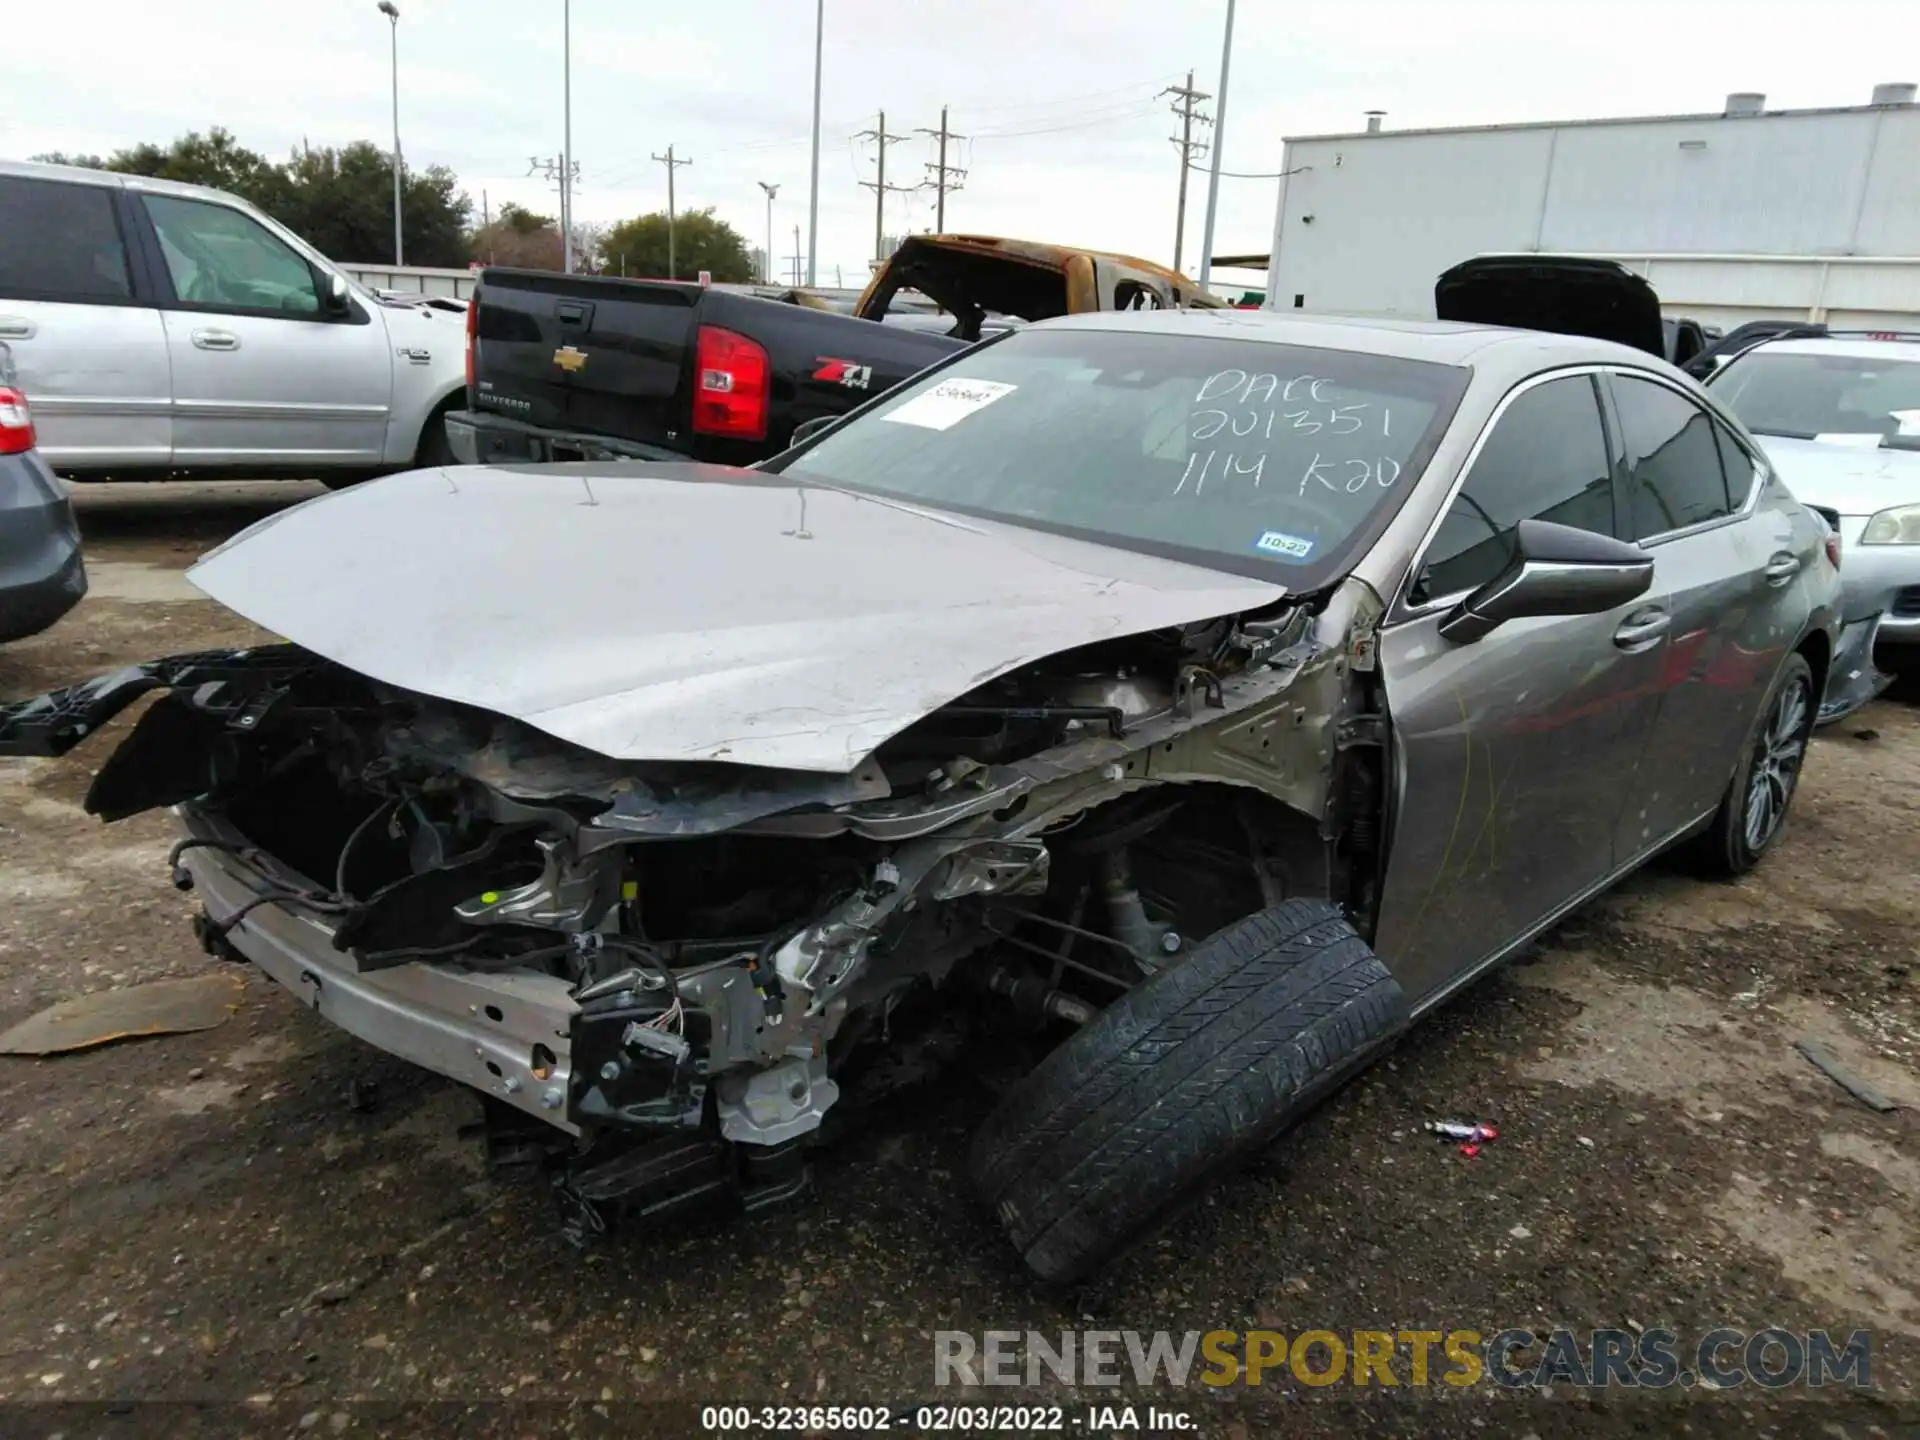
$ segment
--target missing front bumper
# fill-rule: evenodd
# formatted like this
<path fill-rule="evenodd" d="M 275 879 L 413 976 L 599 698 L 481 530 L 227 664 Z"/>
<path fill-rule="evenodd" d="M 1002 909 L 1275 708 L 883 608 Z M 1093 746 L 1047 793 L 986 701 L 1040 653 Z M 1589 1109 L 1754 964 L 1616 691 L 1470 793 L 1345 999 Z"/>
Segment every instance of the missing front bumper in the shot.
<path fill-rule="evenodd" d="M 1894 677 L 1877 669 L 1872 656 L 1883 616 L 1876 614 L 1843 625 L 1836 645 L 1816 723 L 1823 725 L 1839 720 L 1874 699 L 1892 683 Z"/>
<path fill-rule="evenodd" d="M 334 948 L 329 920 L 271 902 L 252 909 L 226 932 L 226 942 L 304 1005 L 374 1047 L 459 1082 L 575 1135 L 579 1128 L 567 1118 L 571 1023 L 576 1009 L 569 985 L 563 979 L 526 972 L 486 973 L 419 961 L 362 973 L 353 955 Z M 247 904 L 281 887 L 277 881 L 221 849 L 189 848 L 181 857 L 211 922 L 223 927 Z M 228 823 L 188 806 L 173 810 L 188 838 L 242 845 L 246 839 Z"/>

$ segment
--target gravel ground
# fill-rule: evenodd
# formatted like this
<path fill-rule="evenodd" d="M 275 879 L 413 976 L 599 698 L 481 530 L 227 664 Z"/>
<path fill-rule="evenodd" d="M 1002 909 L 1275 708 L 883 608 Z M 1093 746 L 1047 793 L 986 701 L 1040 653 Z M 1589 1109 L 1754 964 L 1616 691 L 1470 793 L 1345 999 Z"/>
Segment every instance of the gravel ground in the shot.
<path fill-rule="evenodd" d="M 0 1063 L 0 1433 L 690 1434 L 711 1403 L 873 1405 L 969 1398 L 932 1388 L 934 1330 L 1435 1329 L 1667 1327 L 1692 1340 L 1717 1327 L 1873 1330 L 1871 1393 L 1664 1392 L 1305 1388 L 1275 1372 L 1259 1387 L 979 1390 L 970 1398 L 1063 1404 L 1070 1433 L 1131 1433 L 1092 1407 L 1153 1404 L 1208 1434 L 1907 1434 L 1920 1415 L 1920 1026 L 1914 972 L 1920 889 L 1920 713 L 1894 697 L 1820 736 L 1786 834 L 1756 875 L 1713 887 L 1656 866 L 1548 937 L 1534 954 L 1426 1021 L 1400 1050 L 1089 1289 L 1069 1295 L 1038 1290 L 963 1192 L 963 1144 L 990 1097 L 978 1079 L 952 1074 L 818 1158 L 812 1200 L 784 1214 L 677 1225 L 583 1255 L 565 1248 L 535 1183 L 485 1173 L 468 1094 L 337 1033 L 254 973 L 239 1012 L 221 1028 L 51 1060 Z M 194 904 L 167 884 L 164 817 L 101 828 L 79 803 L 113 736 L 61 761 L 0 761 L 0 1027 L 78 993 L 211 969 L 186 926 Z M 0 651 L 0 698 L 17 698 L 132 660 L 248 638 L 254 632 L 186 586 L 179 572 L 209 546 L 316 486 L 91 486 L 80 491 L 93 594 L 52 632 Z M 1858 1105 L 1791 1048 L 1812 1034 L 1904 1107 L 1884 1116 Z M 1421 1121 L 1442 1115 L 1495 1120 L 1502 1135 L 1472 1160 L 1419 1135 Z M 376 1087 L 371 1110 L 345 1104 L 355 1082 Z"/>

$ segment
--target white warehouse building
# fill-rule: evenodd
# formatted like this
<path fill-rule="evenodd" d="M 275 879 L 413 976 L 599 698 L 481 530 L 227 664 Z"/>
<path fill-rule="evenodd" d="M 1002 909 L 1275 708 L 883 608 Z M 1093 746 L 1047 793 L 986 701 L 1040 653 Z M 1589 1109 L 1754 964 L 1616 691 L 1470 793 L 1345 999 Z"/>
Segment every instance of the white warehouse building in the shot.
<path fill-rule="evenodd" d="M 1768 112 L 1761 94 L 1733 94 L 1722 113 L 1405 131 L 1390 130 L 1373 111 L 1364 132 L 1286 139 L 1268 278 L 1268 308 L 1432 317 L 1434 280 L 1445 268 L 1475 255 L 1521 251 L 1614 258 L 1650 279 L 1668 315 L 1729 328 L 1746 320 L 1780 318 L 1821 321 L 1837 328 L 1920 328 L 1920 110 L 1912 84 L 1878 86 L 1868 106 Z"/>

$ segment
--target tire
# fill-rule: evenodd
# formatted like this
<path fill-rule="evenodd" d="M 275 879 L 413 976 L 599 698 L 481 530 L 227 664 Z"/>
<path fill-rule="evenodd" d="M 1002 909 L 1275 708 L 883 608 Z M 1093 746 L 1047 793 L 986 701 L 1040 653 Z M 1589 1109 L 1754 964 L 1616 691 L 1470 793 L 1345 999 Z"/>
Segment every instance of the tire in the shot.
<path fill-rule="evenodd" d="M 1795 791 L 1818 710 L 1811 665 L 1801 653 L 1789 655 L 1745 740 L 1739 764 L 1710 826 L 1695 842 L 1694 854 L 1700 868 L 1710 877 L 1730 879 L 1751 870 L 1780 831 Z M 1769 812 L 1756 820 L 1755 812 L 1763 794 Z M 1793 720 L 1796 708 L 1801 718 Z"/>
<path fill-rule="evenodd" d="M 1381 1050 L 1405 1025 L 1407 1006 L 1399 986 L 1334 905 L 1298 898 L 1258 913 L 1207 938 L 1181 965 L 1153 976 L 1095 1018 L 1046 1059 L 1000 1103 L 974 1138 L 969 1157 L 970 1180 L 1036 1274 L 1053 1283 L 1076 1281 L 1119 1252 L 1188 1193 L 1275 1137 Z"/>
<path fill-rule="evenodd" d="M 447 434 L 445 420 L 451 405 L 432 413 L 425 422 L 417 447 L 413 468 L 420 469 L 452 466 L 458 463 Z"/>

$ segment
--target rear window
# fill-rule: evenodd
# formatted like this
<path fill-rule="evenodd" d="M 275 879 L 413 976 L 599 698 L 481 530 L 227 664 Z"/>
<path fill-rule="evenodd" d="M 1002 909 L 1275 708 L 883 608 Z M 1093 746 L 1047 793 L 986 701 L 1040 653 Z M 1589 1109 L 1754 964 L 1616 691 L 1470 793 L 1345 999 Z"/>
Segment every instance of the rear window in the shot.
<path fill-rule="evenodd" d="M 1021 330 L 913 383 L 776 468 L 803 478 L 1072 535 L 1311 589 L 1342 571 L 1387 521 L 1424 468 L 1470 377 L 1465 369 L 1367 354 L 1181 334 L 1064 328 Z"/>
<path fill-rule="evenodd" d="M 103 186 L 0 176 L 0 296 L 60 301 L 103 302 L 128 299 L 132 295 L 126 252 L 113 210 L 111 190 Z"/>

